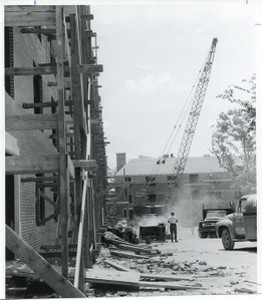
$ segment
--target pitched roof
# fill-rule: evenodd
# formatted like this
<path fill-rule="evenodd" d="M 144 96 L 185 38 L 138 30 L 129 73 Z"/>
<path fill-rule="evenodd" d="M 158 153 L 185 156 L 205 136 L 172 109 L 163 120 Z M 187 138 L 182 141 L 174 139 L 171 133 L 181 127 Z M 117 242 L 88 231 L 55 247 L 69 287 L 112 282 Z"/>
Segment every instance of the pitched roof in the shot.
<path fill-rule="evenodd" d="M 158 159 L 149 157 L 140 157 L 137 159 L 132 159 L 122 168 L 117 172 L 116 176 L 123 176 L 124 173 L 125 176 L 146 175 L 157 175 L 155 174 L 162 175 L 173 174 L 176 158 L 172 157 L 166 158 L 165 163 L 157 164 Z M 216 157 L 208 156 L 201 157 L 189 157 L 185 169 L 184 174 L 201 173 L 206 173 L 225 172 L 225 170 L 219 166 L 218 161 Z"/>

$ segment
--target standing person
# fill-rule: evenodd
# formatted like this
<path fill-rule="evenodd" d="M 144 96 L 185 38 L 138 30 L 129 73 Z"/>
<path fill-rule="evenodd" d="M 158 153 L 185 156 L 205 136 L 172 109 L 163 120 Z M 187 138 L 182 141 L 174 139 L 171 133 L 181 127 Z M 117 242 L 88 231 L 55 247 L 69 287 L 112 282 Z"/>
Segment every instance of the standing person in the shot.
<path fill-rule="evenodd" d="M 177 237 L 177 226 L 178 220 L 175 216 L 174 212 L 171 212 L 171 216 L 168 220 L 168 223 L 170 223 L 170 228 L 171 238 L 171 242 L 173 242 L 173 239 L 175 235 L 175 242 L 178 242 Z"/>

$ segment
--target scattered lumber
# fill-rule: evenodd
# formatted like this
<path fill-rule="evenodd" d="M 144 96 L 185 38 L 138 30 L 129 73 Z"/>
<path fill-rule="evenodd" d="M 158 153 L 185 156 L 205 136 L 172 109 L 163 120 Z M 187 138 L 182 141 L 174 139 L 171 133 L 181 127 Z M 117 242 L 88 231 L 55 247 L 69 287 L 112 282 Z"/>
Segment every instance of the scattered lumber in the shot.
<path fill-rule="evenodd" d="M 188 277 L 178 277 L 171 275 L 162 275 L 146 274 L 140 274 L 140 278 L 143 279 L 151 279 L 167 281 L 184 281 L 182 280 L 188 281 L 192 281 L 192 279 Z"/>
<path fill-rule="evenodd" d="M 121 243 L 120 242 L 117 246 L 117 247 L 125 250 L 134 251 L 136 253 L 153 254 L 160 254 L 160 251 L 156 249 L 149 249 L 138 246 L 125 244 Z"/>
<path fill-rule="evenodd" d="M 151 274 L 139 273 L 140 277 L 140 279 L 151 279 L 167 281 L 184 281 L 182 280 L 188 281 L 192 281 L 193 279 L 189 277 L 179 277 L 172 275 L 159 275 Z M 119 271 L 132 272 L 131 270 L 122 266 L 121 266 L 114 262 L 110 260 L 104 260 L 104 262 Z"/>
<path fill-rule="evenodd" d="M 197 287 L 185 285 L 177 285 L 172 283 L 152 282 L 140 281 L 139 283 L 139 287 L 146 287 L 157 288 L 161 288 L 177 290 L 197 289 L 204 289 L 201 287 Z"/>
<path fill-rule="evenodd" d="M 148 256 L 133 254 L 121 251 L 111 250 L 110 253 L 112 255 L 114 255 L 127 258 L 142 259 L 146 259 L 150 258 Z"/>
<path fill-rule="evenodd" d="M 120 271 L 130 272 L 131 270 L 129 269 L 119 265 L 115 263 L 110 260 L 104 260 L 105 263 L 111 266 L 117 270 Z"/>
<path fill-rule="evenodd" d="M 119 285 L 123 286 L 141 288 L 145 287 L 156 288 L 161 288 L 177 290 L 196 289 L 202 289 L 202 287 L 198 287 L 186 285 L 178 285 L 171 282 L 165 283 L 167 282 L 154 282 L 140 281 L 142 274 L 137 273 L 132 271 L 124 272 L 126 271 L 119 271 L 99 269 L 88 269 L 90 270 L 85 270 L 84 275 L 86 281 L 93 284 L 102 284 L 115 285 L 115 286 Z M 73 274 L 73 272 L 69 272 Z"/>
<path fill-rule="evenodd" d="M 102 269 L 100 270 L 86 270 L 84 273 L 85 280 L 89 282 L 89 283 L 104 284 L 118 285 L 134 287 L 139 287 L 139 279 L 140 277 L 138 273 L 132 272 L 123 272 L 111 270 L 106 270 Z"/>
<path fill-rule="evenodd" d="M 120 245 L 118 244 L 138 247 L 145 249 L 150 249 L 153 247 L 149 245 L 139 245 L 130 243 L 121 238 L 109 231 L 105 231 L 107 232 L 102 233 L 104 237 L 107 242 L 112 244 L 116 246 Z"/>
<path fill-rule="evenodd" d="M 54 290 L 60 295 L 65 298 L 85 298 L 85 295 L 81 291 L 77 289 L 64 277 L 60 274 L 46 261 L 28 244 L 19 236 L 8 226 L 6 224 L 6 247 L 10 250 L 18 257 L 41 278 Z"/>

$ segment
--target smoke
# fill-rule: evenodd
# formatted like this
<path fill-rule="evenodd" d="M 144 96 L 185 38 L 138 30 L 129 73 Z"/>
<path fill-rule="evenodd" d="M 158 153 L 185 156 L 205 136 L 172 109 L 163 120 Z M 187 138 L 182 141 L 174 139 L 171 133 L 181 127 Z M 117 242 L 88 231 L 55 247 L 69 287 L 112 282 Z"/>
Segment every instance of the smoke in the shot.
<path fill-rule="evenodd" d="M 160 216 L 152 214 L 149 214 L 142 217 L 137 217 L 135 221 L 138 226 L 156 226 L 163 223 L 165 224 L 167 221 L 164 216 Z"/>
<path fill-rule="evenodd" d="M 184 185 L 176 191 L 176 198 L 171 199 L 171 204 L 166 209 L 163 214 L 163 218 L 167 219 L 171 216 L 171 212 L 174 212 L 176 217 L 178 220 L 178 225 L 184 227 L 192 227 L 198 226 L 199 222 L 201 221 L 203 217 L 202 213 L 203 205 L 207 209 L 222 208 L 220 209 L 230 208 L 230 199 L 225 200 L 213 198 L 208 194 L 208 191 L 203 190 L 198 193 L 196 188 L 196 192 L 194 195 L 194 190 L 190 187 Z"/>

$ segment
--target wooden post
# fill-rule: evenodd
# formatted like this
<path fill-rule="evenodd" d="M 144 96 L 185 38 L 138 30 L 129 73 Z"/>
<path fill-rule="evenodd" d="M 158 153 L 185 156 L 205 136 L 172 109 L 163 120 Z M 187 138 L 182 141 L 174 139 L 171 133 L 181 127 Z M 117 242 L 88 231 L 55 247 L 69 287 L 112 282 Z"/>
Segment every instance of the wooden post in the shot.
<path fill-rule="evenodd" d="M 61 233 L 62 255 L 62 275 L 68 279 L 68 218 L 69 184 L 69 173 L 67 167 L 66 145 L 65 122 L 65 110 L 64 108 L 65 104 L 64 93 L 64 62 L 65 53 L 63 19 L 63 8 L 60 6 L 56 6 L 56 18 L 57 54 L 57 91 L 58 113 L 58 132 L 59 142 L 58 140 L 59 150 L 59 196 L 61 208 Z"/>
<path fill-rule="evenodd" d="M 75 274 L 75 278 L 74 285 L 77 289 L 79 285 L 80 268 L 82 252 L 83 237 L 83 233 L 85 218 L 86 199 L 87 187 L 87 178 L 85 178 L 84 183 L 83 191 L 82 196 L 81 216 L 79 227 L 78 237 L 77 250 L 76 265 Z M 85 177 L 87 177 L 87 172 L 85 172 Z"/>
<path fill-rule="evenodd" d="M 73 105 L 73 117 L 74 131 L 75 153 L 75 159 L 81 159 L 81 154 L 82 142 L 80 136 L 80 131 L 81 109 L 81 104 L 80 83 L 79 85 L 80 77 L 77 71 L 77 66 L 79 62 L 78 55 L 78 47 L 76 31 L 76 19 L 74 14 L 70 14 L 70 26 L 71 48 L 71 86 Z M 80 225 L 81 213 L 81 201 L 82 189 L 81 170 L 78 166 L 75 170 L 75 194 L 76 198 L 75 203 L 76 203 L 77 221 Z M 78 286 L 81 291 L 84 287 L 84 280 L 83 257 L 81 254 L 80 258 L 81 260 Z"/>

